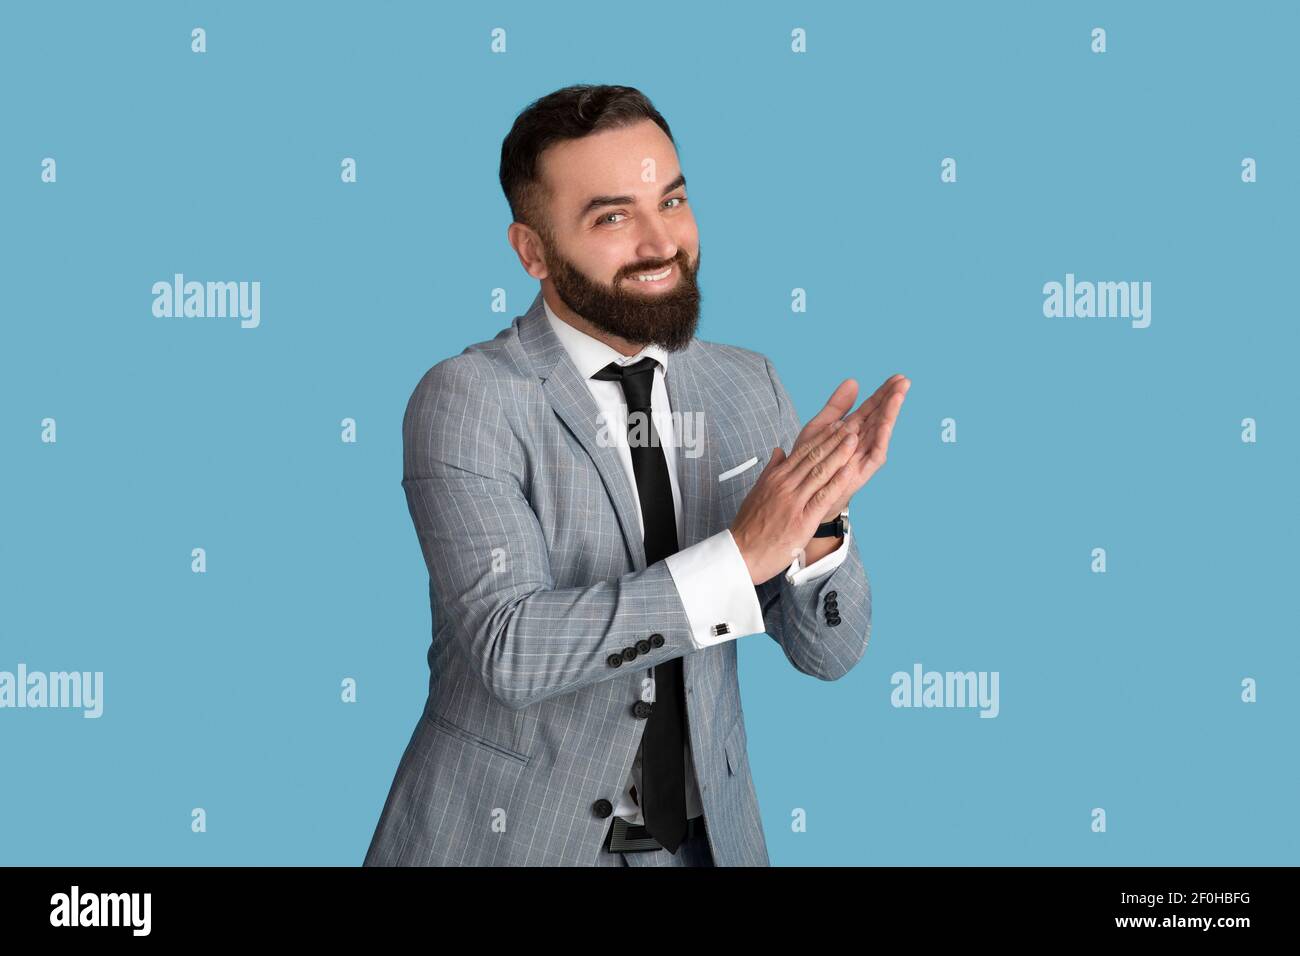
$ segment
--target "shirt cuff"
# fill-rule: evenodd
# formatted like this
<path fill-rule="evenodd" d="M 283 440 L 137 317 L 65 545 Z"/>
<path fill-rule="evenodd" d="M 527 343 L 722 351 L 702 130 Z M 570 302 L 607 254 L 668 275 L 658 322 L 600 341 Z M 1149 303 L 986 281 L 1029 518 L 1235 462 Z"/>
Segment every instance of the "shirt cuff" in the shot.
<path fill-rule="evenodd" d="M 800 585 L 822 577 L 834 571 L 846 559 L 851 533 L 851 528 L 847 528 L 839 547 L 806 567 L 800 567 L 800 560 L 797 556 L 786 571 L 786 578 L 791 585 Z"/>
<path fill-rule="evenodd" d="M 691 638 L 697 649 L 752 634 L 765 632 L 761 607 L 748 568 L 730 531 L 726 529 L 696 544 L 667 556 L 665 560 L 680 596 L 691 628 Z M 725 625 L 726 633 L 714 634 L 714 625 Z"/>

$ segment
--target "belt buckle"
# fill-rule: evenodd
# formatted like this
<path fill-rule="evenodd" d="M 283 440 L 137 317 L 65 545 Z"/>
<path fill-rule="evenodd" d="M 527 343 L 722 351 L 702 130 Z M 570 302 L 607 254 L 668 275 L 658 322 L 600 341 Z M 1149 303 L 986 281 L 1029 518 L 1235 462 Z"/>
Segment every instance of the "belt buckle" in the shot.
<path fill-rule="evenodd" d="M 643 825 L 633 825 L 621 817 L 615 815 L 609 838 L 608 850 L 612 852 L 629 852 L 650 851 L 663 849 L 662 845 L 654 837 L 650 836 Z"/>
<path fill-rule="evenodd" d="M 623 818 L 615 815 L 609 837 L 607 849 L 612 852 L 634 852 L 664 849 L 663 845 L 647 832 L 645 825 L 633 825 Z M 688 819 L 687 837 L 693 837 L 703 831 L 704 816 Z"/>

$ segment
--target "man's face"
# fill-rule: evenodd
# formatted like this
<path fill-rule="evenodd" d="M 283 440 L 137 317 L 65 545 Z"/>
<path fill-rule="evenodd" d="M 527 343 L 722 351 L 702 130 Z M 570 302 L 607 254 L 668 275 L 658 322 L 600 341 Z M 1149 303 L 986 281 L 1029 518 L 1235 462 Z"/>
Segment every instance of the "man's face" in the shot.
<path fill-rule="evenodd" d="M 657 344 L 672 352 L 688 344 L 698 324 L 700 295 L 696 280 L 699 264 L 698 234 L 673 144 L 652 120 L 556 144 L 543 153 L 538 167 L 548 200 L 545 226 L 539 230 L 549 279 L 562 302 L 598 329 L 637 344 Z M 648 182 L 642 176 L 648 168 L 655 172 Z"/>

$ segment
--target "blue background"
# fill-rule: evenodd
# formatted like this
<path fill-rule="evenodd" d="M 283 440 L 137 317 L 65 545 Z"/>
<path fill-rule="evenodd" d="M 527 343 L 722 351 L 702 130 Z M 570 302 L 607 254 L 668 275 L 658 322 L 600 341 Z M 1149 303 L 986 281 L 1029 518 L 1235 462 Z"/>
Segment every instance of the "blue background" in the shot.
<path fill-rule="evenodd" d="M 913 380 L 884 468 L 853 501 L 854 529 L 875 595 L 872 642 L 859 666 L 834 684 L 798 674 L 767 636 L 739 644 L 751 758 L 773 864 L 1296 864 L 1298 857 L 1296 558 L 1296 4 L 1039 4 L 428 4 L 5 4 L 0 14 L 0 226 L 5 312 L 0 341 L 0 669 L 105 671 L 104 717 L 86 721 L 77 710 L 0 710 L 0 862 L 26 864 L 359 864 L 426 693 L 427 576 L 401 488 L 401 412 L 425 369 L 506 326 L 537 292 L 504 239 L 510 216 L 496 178 L 501 141 L 520 108 L 570 82 L 614 82 L 642 88 L 673 126 L 706 254 L 701 336 L 769 354 L 806 420 L 845 376 L 870 390 L 898 370 Z M 241 330 L 236 319 L 155 319 L 151 286 L 177 272 L 196 280 L 261 280 L 261 327 Z M 1001 713 L 892 708 L 890 674 L 924 668 L 1000 672 Z M 1080 279 L 1152 281 L 1152 320 L 1044 318 L 1042 285 Z M 342 678 L 357 678 L 359 703 L 339 703 Z M 358 184 L 340 183 L 342 157 L 358 159 Z M 58 419 L 58 444 L 38 440 L 43 417 Z M 790 53 L 791 28 L 808 30 L 808 53 Z M 342 418 L 358 420 L 358 443 L 339 442 Z M 1092 27 L 1107 28 L 1108 53 L 1090 52 Z M 1090 573 L 1092 548 L 1107 548 L 1108 573 Z M 208 549 L 208 573 L 190 573 L 194 546 Z M 492 28 L 507 29 L 507 54 L 489 52 Z M 208 53 L 190 52 L 192 27 L 207 29 Z M 39 181 L 45 156 L 58 160 L 58 184 Z M 1258 680 L 1258 703 L 1240 702 L 1242 678 Z M 1258 160 L 1258 183 L 1240 182 L 1244 156 Z M 958 182 L 939 182 L 945 156 L 958 159 Z M 1242 418 L 1258 420 L 1258 443 L 1240 441 Z M 206 808 L 208 832 L 191 833 L 191 808 Z M 808 289 L 808 313 L 790 311 L 794 287 Z M 958 420 L 958 443 L 940 443 L 945 417 Z M 489 311 L 496 287 L 508 290 L 508 314 Z M 1091 832 L 1091 808 L 1106 808 L 1107 833 Z M 792 809 L 807 810 L 808 832 L 790 832 Z"/>

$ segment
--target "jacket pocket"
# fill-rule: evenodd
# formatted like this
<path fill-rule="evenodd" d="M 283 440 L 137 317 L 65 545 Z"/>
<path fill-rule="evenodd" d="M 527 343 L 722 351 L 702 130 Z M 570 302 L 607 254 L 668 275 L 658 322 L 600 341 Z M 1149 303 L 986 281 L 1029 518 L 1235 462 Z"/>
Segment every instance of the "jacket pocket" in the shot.
<path fill-rule="evenodd" d="M 530 759 L 528 755 L 522 754 L 512 749 L 467 730 L 443 716 L 426 710 L 424 717 L 437 728 L 450 735 L 472 744 L 476 745 L 517 761 L 526 765 Z"/>
<path fill-rule="evenodd" d="M 739 477 L 759 463 L 759 458 L 756 456 L 752 456 L 734 467 L 726 470 L 719 474 L 718 479 L 720 484 L 725 485 Z"/>

